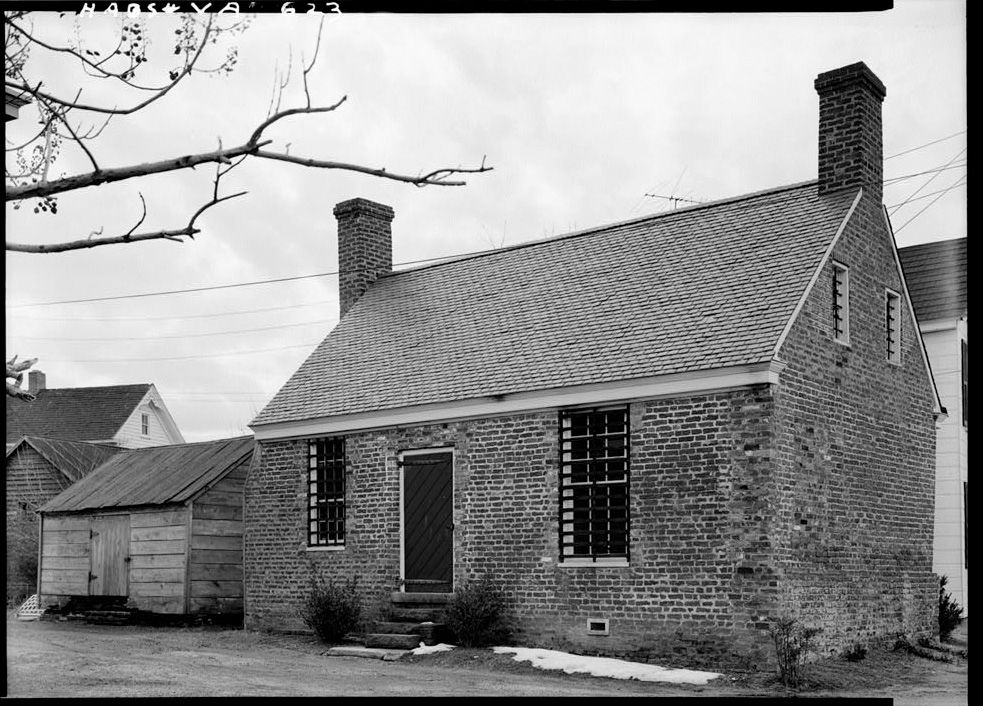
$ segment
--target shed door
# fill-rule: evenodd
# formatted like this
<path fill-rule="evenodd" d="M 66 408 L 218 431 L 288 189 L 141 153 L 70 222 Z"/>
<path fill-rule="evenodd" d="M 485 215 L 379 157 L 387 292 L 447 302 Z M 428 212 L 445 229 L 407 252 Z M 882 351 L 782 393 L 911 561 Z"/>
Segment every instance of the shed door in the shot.
<path fill-rule="evenodd" d="M 404 591 L 409 592 L 452 592 L 453 536 L 452 509 L 452 453 L 449 451 L 407 455 L 403 459 L 403 527 L 404 551 Z"/>
<path fill-rule="evenodd" d="M 90 554 L 91 562 L 89 588 L 89 595 L 97 596 L 126 596 L 128 592 L 129 526 L 129 515 L 114 515 L 93 518 L 91 525 Z"/>

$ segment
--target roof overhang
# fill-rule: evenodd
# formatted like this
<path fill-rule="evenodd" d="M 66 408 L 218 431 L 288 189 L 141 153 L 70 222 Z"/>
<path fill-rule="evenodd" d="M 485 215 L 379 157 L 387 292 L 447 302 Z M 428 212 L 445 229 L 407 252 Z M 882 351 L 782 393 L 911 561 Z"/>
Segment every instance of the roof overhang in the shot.
<path fill-rule="evenodd" d="M 358 413 L 338 415 L 308 420 L 251 426 L 257 441 L 289 439 L 368 431 L 399 426 L 440 423 L 577 406 L 626 402 L 712 392 L 761 384 L 777 384 L 785 363 L 775 358 L 757 364 L 675 373 L 645 378 L 565 387 L 476 398 L 451 402 L 420 405 Z"/>

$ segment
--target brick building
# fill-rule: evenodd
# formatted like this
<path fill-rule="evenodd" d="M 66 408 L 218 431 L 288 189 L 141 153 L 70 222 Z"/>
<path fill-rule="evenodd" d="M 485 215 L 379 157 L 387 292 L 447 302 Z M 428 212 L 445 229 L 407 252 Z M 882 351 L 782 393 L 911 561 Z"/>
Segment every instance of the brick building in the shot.
<path fill-rule="evenodd" d="M 771 655 L 767 619 L 788 614 L 823 629 L 820 646 L 829 653 L 859 641 L 932 631 L 936 585 L 931 569 L 935 420 L 942 415 L 881 200 L 881 83 L 862 62 L 819 75 L 815 85 L 820 97 L 818 180 L 592 229 L 412 270 L 391 272 L 391 209 L 359 198 L 337 206 L 340 265 L 363 276 L 341 279 L 342 320 L 252 422 L 260 453 L 246 484 L 245 581 L 247 628 L 302 628 L 297 612 L 312 565 L 336 579 L 357 575 L 367 601 L 448 592 L 487 575 L 515 601 L 523 644 L 632 656 L 760 663 Z"/>

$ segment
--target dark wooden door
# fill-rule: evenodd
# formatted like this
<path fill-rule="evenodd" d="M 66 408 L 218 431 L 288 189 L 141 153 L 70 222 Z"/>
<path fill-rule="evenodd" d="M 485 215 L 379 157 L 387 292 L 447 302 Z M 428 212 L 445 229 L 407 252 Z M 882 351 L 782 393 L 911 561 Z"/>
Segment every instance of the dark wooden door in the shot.
<path fill-rule="evenodd" d="M 404 549 L 404 591 L 409 592 L 452 592 L 453 553 L 452 478 L 453 464 L 451 451 L 406 455 L 403 460 L 403 527 Z"/>
<path fill-rule="evenodd" d="M 128 596 L 129 515 L 114 515 L 93 518 L 91 523 L 89 596 Z"/>

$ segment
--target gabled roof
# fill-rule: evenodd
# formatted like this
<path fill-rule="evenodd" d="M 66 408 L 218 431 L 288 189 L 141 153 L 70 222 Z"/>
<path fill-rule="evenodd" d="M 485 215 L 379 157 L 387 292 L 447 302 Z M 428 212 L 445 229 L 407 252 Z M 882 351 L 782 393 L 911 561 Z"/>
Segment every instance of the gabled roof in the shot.
<path fill-rule="evenodd" d="M 369 288 L 251 424 L 261 426 L 379 410 L 758 363 L 772 359 L 782 331 L 857 196 L 857 189 L 819 196 L 815 181 L 631 221 L 380 277 Z"/>
<path fill-rule="evenodd" d="M 179 503 L 192 499 L 219 480 L 241 462 L 251 457 L 254 441 L 250 435 L 231 439 L 128 450 L 122 451 L 41 507 L 40 512 L 58 512 Z"/>
<path fill-rule="evenodd" d="M 46 460 L 72 483 L 77 481 L 110 458 L 122 450 L 117 446 L 37 437 L 24 437 L 18 442 L 11 445 L 6 454 L 7 461 L 23 445 L 32 447 Z"/>
<path fill-rule="evenodd" d="M 103 441 L 111 439 L 123 425 L 151 388 L 151 384 L 140 384 L 97 387 L 65 388 L 51 388 L 39 390 L 34 401 L 26 401 L 7 397 L 6 422 L 6 441 L 14 441 L 23 436 L 30 436 L 79 441 Z"/>
<path fill-rule="evenodd" d="M 952 319 L 967 316 L 967 258 L 966 237 L 905 247 L 898 250 L 908 289 L 919 323 L 940 319 Z"/>

